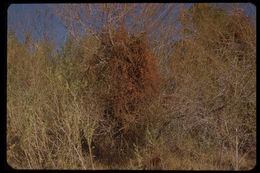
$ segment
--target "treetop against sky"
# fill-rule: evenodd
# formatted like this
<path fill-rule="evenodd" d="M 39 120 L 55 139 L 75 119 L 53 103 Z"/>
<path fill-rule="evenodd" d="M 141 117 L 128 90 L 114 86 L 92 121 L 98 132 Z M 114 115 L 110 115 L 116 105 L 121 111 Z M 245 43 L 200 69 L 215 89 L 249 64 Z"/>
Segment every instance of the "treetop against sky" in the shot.
<path fill-rule="evenodd" d="M 63 46 L 68 34 L 68 26 L 66 26 L 66 21 L 62 16 L 67 15 L 68 18 L 70 15 L 69 9 L 75 12 L 76 10 L 80 14 L 81 22 L 85 22 L 86 26 L 90 26 L 98 29 L 102 28 L 103 24 L 106 19 L 102 14 L 103 6 L 101 9 L 102 4 L 92 4 L 93 9 L 87 8 L 89 4 L 21 4 L 11 4 L 8 9 L 8 32 L 14 31 L 19 41 L 24 41 L 26 33 L 31 33 L 34 40 L 37 40 L 41 38 L 45 35 L 54 42 L 57 47 Z M 170 24 L 170 22 L 175 22 L 178 16 L 181 7 L 188 8 L 192 6 L 192 3 L 180 4 L 167 3 L 163 4 L 158 4 L 158 13 L 154 15 L 150 19 L 152 20 L 165 21 L 165 24 Z M 256 9 L 254 5 L 249 3 L 240 3 L 236 6 L 243 9 L 246 14 L 251 17 L 255 18 L 256 14 Z M 144 4 L 137 4 L 133 6 L 133 4 L 125 5 L 134 7 L 134 10 L 129 7 L 132 11 L 131 13 L 135 13 L 138 14 L 144 11 L 144 6 L 152 9 L 155 6 Z M 85 29 L 78 27 L 82 24 L 77 21 L 71 26 L 77 28 L 77 33 L 84 34 L 86 30 Z M 220 3 L 216 5 L 228 11 L 231 9 L 232 4 Z M 130 14 L 126 20 L 126 24 L 133 25 L 133 18 Z M 84 18 L 85 13 L 87 14 L 86 10 L 89 10 L 93 18 Z M 115 4 L 115 8 L 121 9 L 121 7 L 118 8 L 119 4 Z M 146 22 L 147 19 L 143 18 L 144 21 L 138 21 L 141 22 Z M 174 26 L 178 27 L 177 22 Z M 120 13 L 120 9 L 118 13 Z M 117 22 L 116 20 L 113 22 Z"/>

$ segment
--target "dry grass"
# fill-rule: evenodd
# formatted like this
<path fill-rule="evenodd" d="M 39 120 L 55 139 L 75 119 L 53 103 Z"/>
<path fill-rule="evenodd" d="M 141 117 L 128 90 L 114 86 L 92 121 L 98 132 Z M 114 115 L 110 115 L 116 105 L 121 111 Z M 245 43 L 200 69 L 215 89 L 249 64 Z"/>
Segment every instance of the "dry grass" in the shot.
<path fill-rule="evenodd" d="M 218 9 L 212 9 L 206 5 L 196 5 L 189 10 L 184 11 L 185 15 L 181 18 L 183 39 L 171 45 L 172 53 L 168 62 L 165 66 L 160 66 L 158 60 L 165 57 L 155 57 L 160 54 L 151 45 L 145 35 L 129 34 L 122 28 L 111 33 L 104 31 L 98 35 L 101 40 L 97 39 L 94 35 L 81 39 L 79 44 L 73 41 L 68 41 L 62 50 L 58 53 L 53 50 L 51 44 L 45 41 L 25 44 L 19 43 L 13 35 L 8 35 L 7 110 L 7 161 L 12 168 L 25 169 L 129 169 L 220 170 L 248 170 L 254 168 L 256 161 L 256 31 L 249 19 L 241 13 L 233 13 L 229 15 Z M 167 64 L 171 73 L 163 73 Z"/>

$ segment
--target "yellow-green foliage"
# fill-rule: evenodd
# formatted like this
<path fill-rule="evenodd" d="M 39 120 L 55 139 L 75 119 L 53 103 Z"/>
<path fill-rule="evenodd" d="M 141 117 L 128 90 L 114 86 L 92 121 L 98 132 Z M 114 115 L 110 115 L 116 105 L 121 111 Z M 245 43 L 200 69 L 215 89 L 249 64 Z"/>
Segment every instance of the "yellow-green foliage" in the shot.
<path fill-rule="evenodd" d="M 70 37 L 61 51 L 55 52 L 52 44 L 44 40 L 37 43 L 31 41 L 30 35 L 25 43 L 19 43 L 13 34 L 8 34 L 7 56 L 7 161 L 10 166 L 21 169 L 152 169 L 165 169 L 228 170 L 239 169 L 246 170 L 251 169 L 255 166 L 256 158 L 256 32 L 255 27 L 249 19 L 242 13 L 234 12 L 230 14 L 206 4 L 195 4 L 191 9 L 184 11 L 185 15 L 181 19 L 181 40 L 175 42 L 172 46 L 170 59 L 168 64 L 171 70 L 170 74 L 161 74 L 164 78 L 158 98 L 141 111 L 149 117 L 153 117 L 147 122 L 146 133 L 142 133 L 144 141 L 143 145 L 133 144 L 133 156 L 128 158 L 119 164 L 106 164 L 96 159 L 93 143 L 94 137 L 107 142 L 106 146 L 112 145 L 113 140 L 108 140 L 98 133 L 100 129 L 99 122 L 105 121 L 102 116 L 104 112 L 95 96 L 100 88 L 91 69 L 91 62 L 101 43 L 96 37 L 90 36 L 81 39 L 78 44 Z M 164 50 L 160 48 L 160 52 L 152 52 L 156 55 L 163 55 Z M 159 60 L 165 58 L 158 56 Z M 159 70 L 164 73 L 164 68 Z M 118 152 L 122 152 L 119 147 Z"/>
<path fill-rule="evenodd" d="M 215 15 L 221 12 L 216 9 L 212 9 L 206 5 L 198 6 L 193 8 L 190 13 L 187 12 L 187 20 L 195 20 L 196 25 L 190 26 L 191 22 L 186 25 L 184 29 L 193 27 L 193 31 L 197 31 L 191 36 L 175 44 L 174 48 L 176 51 L 172 58 L 172 70 L 175 77 L 176 85 L 176 91 L 174 95 L 175 102 L 182 103 L 182 105 L 172 105 L 177 113 L 183 114 L 189 119 L 180 120 L 175 122 L 187 127 L 179 128 L 175 129 L 185 134 L 180 138 L 174 139 L 184 148 L 189 148 L 186 144 L 190 142 L 190 150 L 197 152 L 198 159 L 202 159 L 204 155 L 213 164 L 221 169 L 230 168 L 247 169 L 248 164 L 245 158 L 255 159 L 255 153 L 254 153 L 256 138 L 255 130 L 256 110 L 256 76 L 255 31 L 251 22 L 242 14 L 233 14 L 229 17 L 227 14 Z M 251 162 L 250 167 L 254 166 L 254 162 Z M 238 159 L 236 155 L 236 149 L 238 152 Z"/>

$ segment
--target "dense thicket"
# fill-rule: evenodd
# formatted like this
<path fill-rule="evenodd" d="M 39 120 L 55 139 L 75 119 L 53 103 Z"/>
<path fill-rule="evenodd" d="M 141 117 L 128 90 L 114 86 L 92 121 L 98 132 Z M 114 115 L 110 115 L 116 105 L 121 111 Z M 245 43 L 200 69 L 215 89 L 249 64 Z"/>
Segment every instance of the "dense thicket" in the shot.
<path fill-rule="evenodd" d="M 13 33 L 8 34 L 7 55 L 7 161 L 13 168 L 22 168 L 83 169 L 214 169 L 251 169 L 255 166 L 256 156 L 256 36 L 255 23 L 241 11 L 233 11 L 229 13 L 219 8 L 205 4 L 195 4 L 190 8 L 182 11 L 179 19 L 180 27 L 179 39 L 168 42 L 157 40 L 148 33 L 149 37 L 134 30 L 129 30 L 118 27 L 98 31 L 94 34 L 87 35 L 79 40 L 69 37 L 60 51 L 55 50 L 53 44 L 45 39 L 34 43 L 29 33 L 25 43 L 19 42 Z M 167 37 L 167 30 L 160 30 L 158 35 Z"/>

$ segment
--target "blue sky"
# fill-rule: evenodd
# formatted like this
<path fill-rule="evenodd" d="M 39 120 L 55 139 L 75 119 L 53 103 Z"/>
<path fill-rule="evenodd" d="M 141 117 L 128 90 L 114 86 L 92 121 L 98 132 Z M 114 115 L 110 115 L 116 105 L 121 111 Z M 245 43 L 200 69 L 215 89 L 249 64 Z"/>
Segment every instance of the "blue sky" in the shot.
<path fill-rule="evenodd" d="M 48 35 L 54 42 L 57 47 L 61 47 L 66 39 L 67 33 L 66 29 L 60 20 L 55 15 L 51 14 L 51 10 L 49 10 L 50 4 L 11 4 L 8 9 L 8 31 L 12 30 L 16 32 L 16 35 L 19 40 L 22 41 L 24 40 L 24 33 L 32 31 L 33 38 L 36 39 L 41 38 L 44 32 L 48 33 Z M 256 15 L 256 9 L 254 5 L 249 3 L 239 4 L 244 10 L 247 15 L 255 17 Z M 218 4 L 228 9 L 228 4 L 222 4 Z M 188 7 L 192 4 L 184 4 Z"/>
<path fill-rule="evenodd" d="M 58 18 L 50 13 L 46 14 L 46 9 L 48 13 L 49 12 L 48 8 L 49 8 L 47 4 L 13 4 L 9 6 L 8 11 L 8 30 L 14 30 L 16 33 L 17 38 L 21 41 L 25 40 L 24 39 L 24 33 L 26 32 L 33 31 L 32 34 L 34 39 L 37 39 L 42 37 L 44 31 L 48 33 L 50 38 L 54 38 L 53 39 L 56 45 L 60 45 L 64 43 L 67 34 L 66 29 Z"/>

